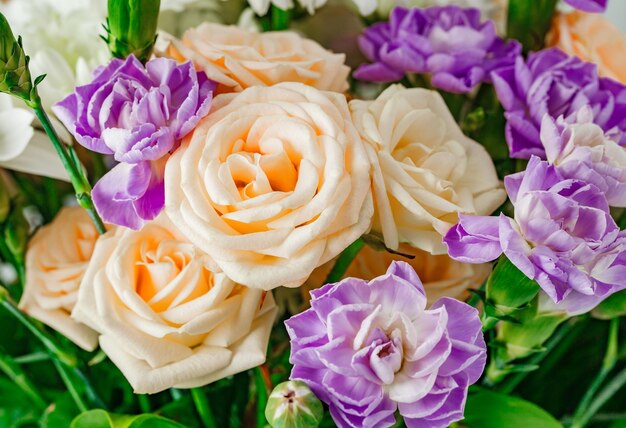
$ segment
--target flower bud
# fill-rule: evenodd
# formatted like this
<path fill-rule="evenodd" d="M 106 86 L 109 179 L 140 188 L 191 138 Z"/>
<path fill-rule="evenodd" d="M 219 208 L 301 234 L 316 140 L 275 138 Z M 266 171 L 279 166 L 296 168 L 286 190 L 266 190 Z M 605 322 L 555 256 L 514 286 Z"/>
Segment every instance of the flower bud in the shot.
<path fill-rule="evenodd" d="M 323 407 L 320 401 L 304 382 L 296 380 L 284 382 L 276 386 L 269 397 L 265 411 L 265 415 L 270 425 L 274 428 L 318 427 L 323 417 Z"/>
<path fill-rule="evenodd" d="M 513 320 L 518 312 L 526 306 L 538 293 L 540 289 L 537 283 L 533 280 L 529 278 L 523 273 L 507 258 L 503 254 L 498 261 L 492 273 L 487 281 L 486 288 L 485 316 L 493 320 Z"/>
<path fill-rule="evenodd" d="M 151 56 L 156 38 L 156 34 L 160 5 L 160 0 L 108 0 L 108 24 L 106 40 L 111 54 L 115 57 L 124 59 L 132 54 L 143 63 L 147 62 Z"/>
<path fill-rule="evenodd" d="M 33 86 L 28 64 L 29 58 L 25 55 L 20 38 L 16 41 L 9 24 L 4 16 L 0 13 L 0 92 L 4 92 L 18 97 L 26 101 L 30 100 Z"/>

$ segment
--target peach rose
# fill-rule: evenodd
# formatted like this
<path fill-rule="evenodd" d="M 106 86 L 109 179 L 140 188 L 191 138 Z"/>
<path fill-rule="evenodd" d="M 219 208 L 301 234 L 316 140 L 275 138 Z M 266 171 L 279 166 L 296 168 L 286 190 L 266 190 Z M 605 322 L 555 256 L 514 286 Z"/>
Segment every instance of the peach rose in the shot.
<path fill-rule="evenodd" d="M 30 241 L 26 256 L 26 279 L 25 288 L 19 306 L 21 310 L 63 334 L 79 346 L 89 351 L 95 349 L 98 341 L 96 332 L 84 325 L 70 318 L 71 311 L 76 303 L 79 287 L 92 254 L 98 233 L 86 211 L 79 207 L 68 207 L 61 210 L 53 222 L 39 229 Z"/>
<path fill-rule="evenodd" d="M 597 64 L 599 74 L 626 84 L 626 36 L 614 25 L 600 14 L 594 14 L 575 11 L 570 13 L 560 13 L 556 15 L 553 21 L 551 30 L 547 36 L 546 42 L 549 47 L 556 47 L 570 55 L 576 56 L 585 61 Z"/>
<path fill-rule="evenodd" d="M 506 200 L 506 194 L 497 176 L 495 168 L 489 155 L 481 145 L 465 136 L 457 125 L 442 98 L 437 92 L 423 89 L 407 89 L 400 85 L 393 85 L 387 89 L 374 101 L 351 100 L 350 108 L 354 122 L 368 149 L 368 154 L 373 166 L 373 192 L 376 210 L 373 229 L 382 233 L 387 248 L 397 249 L 401 242 L 434 254 L 445 254 L 446 250 L 441 238 L 458 221 L 458 213 L 488 215 Z"/>
<path fill-rule="evenodd" d="M 181 40 L 171 39 L 165 54 L 181 61 L 192 60 L 197 68 L 205 71 L 209 78 L 219 83 L 218 92 L 240 91 L 253 86 L 270 86 L 283 82 L 299 82 L 324 90 L 342 92 L 348 89 L 347 79 L 350 69 L 344 64 L 346 55 L 332 53 L 313 41 L 302 37 L 294 32 L 269 32 L 259 33 L 246 31 L 234 26 L 226 26 L 218 24 L 205 23 L 196 28 L 188 30 Z"/>
<path fill-rule="evenodd" d="M 337 255 L 370 228 L 373 211 L 370 184 L 370 165 L 362 142 L 351 120 L 345 95 L 323 91 L 298 83 L 285 83 L 269 87 L 251 87 L 240 93 L 218 95 L 213 102 L 212 113 L 204 119 L 167 162 L 165 174 L 166 213 L 191 241 L 210 255 L 229 277 L 244 285 L 268 290 L 280 286 L 296 287 L 303 283 L 314 269 Z"/>
<path fill-rule="evenodd" d="M 251 368 L 263 363 L 276 308 L 271 294 L 238 285 L 219 271 L 210 258 L 182 237 L 165 217 L 161 216 L 138 231 L 120 228 L 100 237 L 81 286 L 77 303 L 71 315 L 101 333 L 99 340 L 101 348 L 126 377 L 137 393 L 155 393 L 171 387 L 186 388 L 200 386 Z"/>

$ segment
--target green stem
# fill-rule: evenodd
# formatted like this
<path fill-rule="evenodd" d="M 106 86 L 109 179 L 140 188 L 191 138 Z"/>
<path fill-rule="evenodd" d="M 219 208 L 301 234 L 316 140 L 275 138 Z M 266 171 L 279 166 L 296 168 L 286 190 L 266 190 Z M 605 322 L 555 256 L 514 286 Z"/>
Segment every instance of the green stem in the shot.
<path fill-rule="evenodd" d="M 192 388 L 191 393 L 193 401 L 199 416 L 202 423 L 205 428 L 217 428 L 214 416 L 209 404 L 207 397 L 202 388 Z"/>
<path fill-rule="evenodd" d="M 284 10 L 271 4 L 271 27 L 272 31 L 280 31 L 285 30 L 289 28 L 290 18 L 290 10 Z"/>
<path fill-rule="evenodd" d="M 150 413 L 151 411 L 151 404 L 148 395 L 144 394 L 140 394 L 137 396 L 141 412 L 144 413 Z"/>
<path fill-rule="evenodd" d="M 615 366 L 617 362 L 618 337 L 619 333 L 619 318 L 613 318 L 610 323 L 607 347 L 604 359 L 600 370 L 587 390 L 584 395 L 575 411 L 571 427 L 574 428 L 581 428 L 587 425 L 589 420 L 605 402 L 593 405 L 592 401 L 598 390 L 606 379 Z M 596 402 L 600 397 L 598 395 Z"/>
<path fill-rule="evenodd" d="M 338 282 L 342 278 L 352 262 L 366 243 L 363 239 L 359 238 L 344 250 L 337 259 L 332 269 L 325 280 L 325 284 Z"/>
<path fill-rule="evenodd" d="M 106 231 L 104 224 L 95 209 L 91 196 L 91 187 L 81 168 L 72 158 L 66 146 L 60 139 L 45 110 L 37 93 L 32 101 L 26 103 L 34 110 L 35 114 L 41 123 L 47 135 L 51 141 L 63 165 L 69 176 L 74 189 L 79 205 L 87 210 L 97 229 L 100 234 L 104 234 Z"/>
<path fill-rule="evenodd" d="M 4 353 L 0 353 L 0 369 L 30 398 L 39 411 L 42 411 L 48 406 L 45 400 L 28 378 L 27 376 L 18 363 L 12 358 Z"/>
<path fill-rule="evenodd" d="M 76 356 L 64 350 L 58 345 L 53 337 L 49 333 L 35 325 L 30 318 L 20 311 L 11 299 L 8 292 L 4 287 L 0 287 L 0 302 L 1 306 L 16 318 L 41 341 L 42 344 L 60 361 L 64 364 L 70 367 L 76 367 L 78 363 Z"/>
<path fill-rule="evenodd" d="M 71 374 L 66 366 L 57 360 L 53 358 L 53 362 L 61 378 L 64 383 L 77 407 L 81 413 L 87 411 L 89 407 L 87 405 L 83 399 L 77 387 L 74 382 L 71 378 Z"/>
<path fill-rule="evenodd" d="M 45 352 L 35 352 L 30 354 L 25 355 L 14 358 L 14 361 L 19 364 L 26 364 L 37 363 L 50 360 L 50 355 Z"/>
<path fill-rule="evenodd" d="M 268 391 L 264 377 L 260 367 L 255 367 L 255 383 L 257 395 L 257 401 L 256 424 L 257 428 L 263 428 L 267 423 L 265 415 L 265 410 L 267 405 L 268 397 Z"/>

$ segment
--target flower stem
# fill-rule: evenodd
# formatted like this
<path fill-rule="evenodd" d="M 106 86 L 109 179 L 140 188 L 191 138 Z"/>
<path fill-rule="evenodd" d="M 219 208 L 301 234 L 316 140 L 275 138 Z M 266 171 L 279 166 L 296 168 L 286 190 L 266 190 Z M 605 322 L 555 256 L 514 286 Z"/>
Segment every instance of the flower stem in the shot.
<path fill-rule="evenodd" d="M 355 241 L 342 252 L 337 259 L 332 269 L 326 278 L 325 283 L 323 284 L 335 283 L 342 279 L 350 265 L 364 246 L 366 242 L 360 238 Z"/>
<path fill-rule="evenodd" d="M 3 353 L 0 353 L 0 370 L 6 374 L 32 401 L 39 411 L 43 411 L 46 408 L 47 404 L 42 396 L 28 378 L 23 370 L 17 362 L 11 357 Z"/>
<path fill-rule="evenodd" d="M 256 423 L 257 427 L 264 427 L 267 423 L 265 415 L 265 411 L 267 404 L 268 398 L 268 394 L 271 389 L 268 392 L 267 383 L 264 374 L 260 367 L 255 368 L 255 381 L 257 396 L 257 404 Z"/>
<path fill-rule="evenodd" d="M 141 394 L 137 395 L 138 400 L 140 409 L 142 413 L 150 413 L 151 411 L 151 404 L 149 398 L 147 394 Z"/>
<path fill-rule="evenodd" d="M 217 428 L 214 416 L 205 393 L 201 387 L 196 388 L 192 388 L 191 393 L 194 404 L 202 422 L 202 423 L 205 428 Z"/>
<path fill-rule="evenodd" d="M 604 401 L 601 400 L 602 394 L 601 392 L 592 403 L 592 401 L 598 390 L 617 363 L 618 355 L 619 318 L 615 318 L 610 321 L 608 340 L 606 352 L 603 360 L 602 367 L 585 393 L 574 413 L 572 424 L 572 428 L 581 428 L 587 425 L 588 421 L 612 395 L 608 395 Z M 614 393 L 621 387 L 619 386 L 612 392 Z M 605 390 L 612 384 L 610 383 Z"/>
<path fill-rule="evenodd" d="M 35 325 L 31 319 L 20 311 L 11 299 L 9 293 L 4 287 L 0 287 L 0 305 L 8 312 L 16 318 L 29 330 L 37 337 L 50 353 L 54 355 L 60 362 L 70 367 L 76 367 L 78 363 L 76 356 L 64 350 L 58 345 L 57 345 L 55 340 L 49 333 Z"/>
<path fill-rule="evenodd" d="M 99 233 L 102 234 L 106 232 L 104 224 L 95 209 L 91 196 L 91 187 L 88 181 L 79 165 L 77 160 L 72 158 L 68 149 L 60 139 L 45 110 L 42 105 L 41 100 L 36 93 L 32 100 L 26 103 L 32 108 L 57 152 L 74 188 L 79 205 L 87 210 Z"/>
<path fill-rule="evenodd" d="M 77 407 L 81 413 L 87 411 L 89 407 L 87 405 L 83 399 L 77 387 L 74 382 L 71 378 L 71 374 L 66 366 L 57 360 L 53 358 L 53 362 L 59 374 L 70 394 Z"/>

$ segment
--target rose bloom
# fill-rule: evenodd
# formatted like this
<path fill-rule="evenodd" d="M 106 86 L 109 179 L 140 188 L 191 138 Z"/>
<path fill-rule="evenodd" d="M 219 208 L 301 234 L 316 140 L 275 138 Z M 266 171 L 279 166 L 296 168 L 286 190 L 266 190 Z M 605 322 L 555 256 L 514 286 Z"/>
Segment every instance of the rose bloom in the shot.
<path fill-rule="evenodd" d="M 218 92 L 240 91 L 253 86 L 270 86 L 283 82 L 300 82 L 324 90 L 342 92 L 348 89 L 347 77 L 350 71 L 345 64 L 345 55 L 332 53 L 313 41 L 292 32 L 249 32 L 236 27 L 205 23 L 196 28 L 188 30 L 181 40 L 171 39 L 166 54 L 178 60 L 192 60 L 197 68 L 205 71 L 209 78 L 219 83 Z"/>
<path fill-rule="evenodd" d="M 560 13 L 556 15 L 546 41 L 547 46 L 556 47 L 569 55 L 577 56 L 584 61 L 595 63 L 598 67 L 598 73 L 603 76 L 608 77 L 626 84 L 626 38 L 621 30 L 601 15 L 585 13 L 576 11 L 571 13 Z"/>
<path fill-rule="evenodd" d="M 313 291 L 310 309 L 287 320 L 285 324 L 290 337 L 292 372 L 289 379 L 306 382 L 320 400 L 328 404 L 332 418 L 339 427 L 391 427 L 395 422 L 394 413 L 398 410 L 408 428 L 417 427 L 443 428 L 462 418 L 468 387 L 477 381 L 485 368 L 486 348 L 477 309 L 451 298 L 442 298 L 426 309 L 426 294 L 419 277 L 407 263 L 393 261 L 386 274 L 369 281 L 356 278 L 348 278 Z"/>
<path fill-rule="evenodd" d="M 96 332 L 84 325 L 72 319 L 70 315 L 76 303 L 80 284 L 92 255 L 96 241 L 99 235 L 86 211 L 80 207 L 68 207 L 61 210 L 53 222 L 39 229 L 30 241 L 26 257 L 26 281 L 24 291 L 19 306 L 21 310 L 60 332 L 82 348 L 91 351 L 96 348 L 98 341 Z"/>
<path fill-rule="evenodd" d="M 351 120 L 345 95 L 323 91 L 298 83 L 286 83 L 268 87 L 251 87 L 240 93 L 222 94 L 215 98 L 212 112 L 181 145 L 167 163 L 165 175 L 166 191 L 166 213 L 191 241 L 210 255 L 229 277 L 246 286 L 269 289 L 281 286 L 296 287 L 303 283 L 313 270 L 336 256 L 370 228 L 373 208 L 370 186 L 370 166 L 364 146 Z"/>
<path fill-rule="evenodd" d="M 197 249 L 183 237 L 163 215 L 137 232 L 122 228 L 102 236 L 99 240 L 81 285 L 78 300 L 72 315 L 101 334 L 99 339 L 101 348 L 126 377 L 137 393 L 156 393 L 172 387 L 183 388 L 197 387 L 252 368 L 264 362 L 270 332 L 276 310 L 271 294 L 238 285 L 221 272 L 208 256 Z"/>
<path fill-rule="evenodd" d="M 483 146 L 465 136 L 459 128 L 440 95 L 436 92 L 423 89 L 407 89 L 400 85 L 394 85 L 386 90 L 374 101 L 353 100 L 350 104 L 353 119 L 361 136 L 367 144 L 368 154 L 373 165 L 373 191 L 376 211 L 374 229 L 382 233 L 386 247 L 397 250 L 399 243 L 405 243 L 433 254 L 444 254 L 446 250 L 441 238 L 457 221 L 459 213 L 488 215 L 504 202 L 506 195 L 498 178 L 493 162 Z"/>

